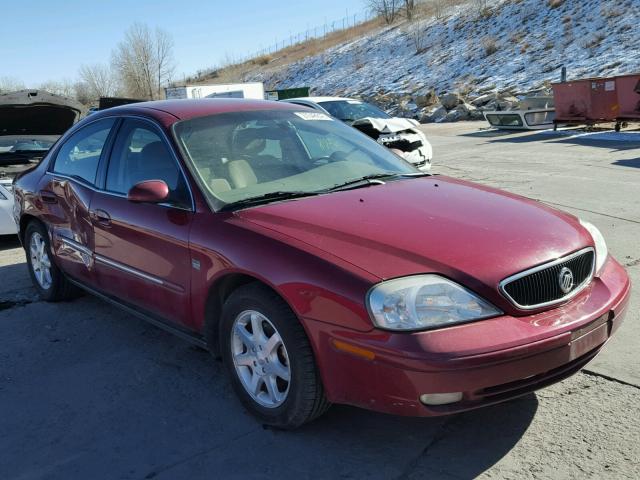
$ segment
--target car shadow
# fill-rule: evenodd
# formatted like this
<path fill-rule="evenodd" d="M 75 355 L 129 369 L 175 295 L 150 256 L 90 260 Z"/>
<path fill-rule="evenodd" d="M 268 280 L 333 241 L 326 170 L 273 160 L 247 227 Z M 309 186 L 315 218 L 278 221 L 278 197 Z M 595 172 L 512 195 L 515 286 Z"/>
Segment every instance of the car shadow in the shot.
<path fill-rule="evenodd" d="M 612 163 L 612 164 L 617 165 L 634 168 L 640 168 L 640 157 L 636 158 L 628 159 L 624 159 L 618 160 Z"/>
<path fill-rule="evenodd" d="M 7 478 L 43 476 L 58 478 L 318 478 L 389 478 L 418 475 L 414 478 L 473 478 L 492 466 L 515 446 L 528 428 L 539 406 L 535 394 L 508 403 L 453 416 L 433 418 L 396 417 L 338 405 L 312 423 L 292 432 L 266 429 L 244 410 L 233 392 L 223 364 L 213 359 L 208 353 L 92 297 L 85 296 L 70 302 L 48 303 L 36 300 L 13 305 L 0 311 L 0 390 L 4 414 L 0 418 L 0 469 Z M 11 269 L 25 265 L 0 267 L 0 279 Z"/>
<path fill-rule="evenodd" d="M 485 127 L 473 132 L 459 134 L 459 136 L 474 138 L 512 138 L 528 134 L 529 132 L 518 130 L 502 130 L 496 129 L 489 127 Z"/>
<path fill-rule="evenodd" d="M 569 144 L 608 149 L 612 151 L 620 151 L 631 150 L 640 148 L 640 132 L 626 131 L 618 133 L 608 130 L 588 132 L 577 129 L 555 131 L 551 130 L 533 131 L 502 131 L 498 134 L 493 134 L 489 131 L 483 131 L 460 134 L 464 136 L 474 138 L 491 138 L 488 143 L 541 143 Z"/>

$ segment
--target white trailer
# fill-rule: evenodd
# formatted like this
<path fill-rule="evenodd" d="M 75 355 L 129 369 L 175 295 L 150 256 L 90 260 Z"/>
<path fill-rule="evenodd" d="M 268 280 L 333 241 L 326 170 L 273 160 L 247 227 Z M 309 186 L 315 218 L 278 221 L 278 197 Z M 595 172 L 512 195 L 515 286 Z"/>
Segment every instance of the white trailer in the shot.
<path fill-rule="evenodd" d="M 169 87 L 165 88 L 166 99 L 184 99 L 213 98 L 236 98 L 259 99 L 264 99 L 264 88 L 262 82 L 256 82 L 252 83 L 223 84 Z"/>

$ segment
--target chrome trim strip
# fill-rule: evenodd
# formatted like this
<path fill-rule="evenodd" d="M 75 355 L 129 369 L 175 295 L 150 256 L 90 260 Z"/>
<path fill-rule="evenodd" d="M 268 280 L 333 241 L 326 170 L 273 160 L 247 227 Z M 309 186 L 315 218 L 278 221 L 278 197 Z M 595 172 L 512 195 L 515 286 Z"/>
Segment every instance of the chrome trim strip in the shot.
<path fill-rule="evenodd" d="M 504 279 L 499 284 L 499 291 L 504 296 L 515 306 L 519 309 L 524 310 L 533 310 L 559 304 L 568 301 L 582 291 L 590 283 L 594 276 L 596 259 L 595 251 L 593 247 L 587 247 L 564 257 L 555 260 L 532 268 L 518 273 Z M 589 252 L 593 252 L 593 257 L 590 275 L 579 285 L 567 295 L 562 298 L 539 304 L 528 306 L 519 305 L 505 290 L 505 286 L 514 281 L 526 276 L 562 263 Z"/>
<path fill-rule="evenodd" d="M 164 281 L 158 278 L 140 271 L 133 268 L 120 263 L 109 259 L 96 253 L 95 258 L 96 261 L 112 267 L 118 270 L 131 274 L 140 278 L 142 278 L 158 285 L 165 285 Z"/>
<path fill-rule="evenodd" d="M 72 249 L 78 251 L 78 252 L 92 257 L 94 253 L 90 249 L 83 245 L 65 236 L 59 235 L 58 237 L 61 242 Z"/>
<path fill-rule="evenodd" d="M 81 179 L 53 172 L 46 171 L 44 175 L 50 175 L 57 179 L 57 178 L 61 178 L 67 180 L 73 181 L 78 184 L 94 192 L 110 196 L 121 198 L 126 200 L 128 195 L 108 191 L 100 189 L 93 185 Z M 162 207 L 189 212 L 195 212 L 195 210 L 170 204 L 170 203 L 163 202 L 155 204 Z"/>
<path fill-rule="evenodd" d="M 63 244 L 80 253 L 92 258 L 97 262 L 104 264 L 121 271 L 138 277 L 163 287 L 179 292 L 184 292 L 184 289 L 178 285 L 165 281 L 159 278 L 113 260 L 98 254 L 94 254 L 89 248 L 65 236 L 59 235 L 58 237 Z"/>
<path fill-rule="evenodd" d="M 139 270 L 103 256 L 99 254 L 95 254 L 95 261 L 111 267 L 118 270 L 129 274 L 176 292 L 180 293 L 184 293 L 184 288 L 180 286 Z"/>

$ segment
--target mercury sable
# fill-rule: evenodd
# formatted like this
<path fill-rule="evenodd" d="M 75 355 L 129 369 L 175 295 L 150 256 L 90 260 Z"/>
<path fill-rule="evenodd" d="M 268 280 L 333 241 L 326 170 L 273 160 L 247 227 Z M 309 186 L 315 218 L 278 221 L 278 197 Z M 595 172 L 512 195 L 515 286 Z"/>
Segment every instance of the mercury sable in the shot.
<path fill-rule="evenodd" d="M 321 415 L 333 403 L 348 404 L 392 414 L 422 416 L 449 414 L 508 400 L 568 377 L 592 359 L 620 325 L 629 299 L 630 283 L 623 267 L 609 255 L 602 235 L 593 225 L 528 199 L 457 179 L 421 172 L 365 135 L 323 113 L 283 102 L 207 99 L 140 103 L 95 113 L 69 130 L 36 168 L 19 176 L 15 184 L 15 214 L 34 286 L 46 301 L 69 299 L 81 288 L 202 346 L 223 359 L 234 388 L 243 404 L 265 424 L 292 429 Z"/>

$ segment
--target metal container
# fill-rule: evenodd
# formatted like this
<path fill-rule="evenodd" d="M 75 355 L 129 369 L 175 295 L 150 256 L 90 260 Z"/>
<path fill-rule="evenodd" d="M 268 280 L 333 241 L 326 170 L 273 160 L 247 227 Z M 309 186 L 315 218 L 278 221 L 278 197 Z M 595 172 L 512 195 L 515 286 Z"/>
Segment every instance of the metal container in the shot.
<path fill-rule="evenodd" d="M 640 120 L 640 74 L 618 76 L 615 80 L 616 84 L 617 98 L 619 108 L 618 121 Z"/>
<path fill-rule="evenodd" d="M 555 123 L 592 125 L 604 122 L 615 122 L 618 116 L 619 109 L 615 78 L 592 78 L 560 83 L 552 84 L 556 112 Z"/>
<path fill-rule="evenodd" d="M 284 100 L 292 98 L 307 97 L 309 96 L 310 87 L 301 87 L 297 88 L 293 88 L 276 90 L 265 91 L 265 99 L 270 100 Z"/>

